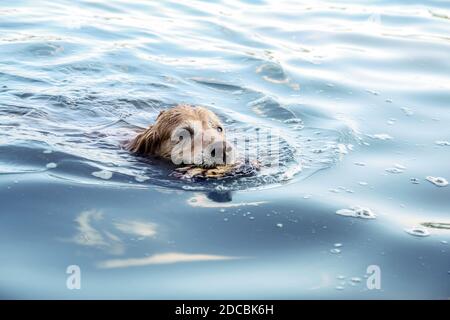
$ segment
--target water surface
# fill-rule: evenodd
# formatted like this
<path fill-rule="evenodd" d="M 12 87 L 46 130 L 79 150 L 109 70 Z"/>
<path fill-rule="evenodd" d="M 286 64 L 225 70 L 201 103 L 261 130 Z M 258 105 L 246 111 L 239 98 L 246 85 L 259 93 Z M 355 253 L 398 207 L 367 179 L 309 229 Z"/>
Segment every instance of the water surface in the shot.
<path fill-rule="evenodd" d="M 450 4 L 443 1 L 304 2 L 300 1 L 154 1 L 3 1 L 0 7 L 0 292 L 1 298 L 268 298 L 447 299 L 450 294 L 450 187 L 438 187 L 425 178 L 429 176 L 450 179 L 450 111 Z M 121 144 L 154 121 L 159 111 L 179 103 L 204 105 L 218 114 L 229 130 L 274 130 L 281 141 L 280 155 L 283 165 L 276 170 L 248 178 L 212 183 L 192 183 L 169 178 L 170 166 L 130 155 Z M 78 264 L 82 273 L 82 290 L 66 289 L 66 267 Z M 381 269 L 381 290 L 370 290 L 366 285 L 367 267 L 373 265 Z M 356 206 L 369 208 L 376 218 L 370 219 L 339 215 L 336 211 Z M 425 228 L 425 238 L 404 231 L 415 227 Z"/>

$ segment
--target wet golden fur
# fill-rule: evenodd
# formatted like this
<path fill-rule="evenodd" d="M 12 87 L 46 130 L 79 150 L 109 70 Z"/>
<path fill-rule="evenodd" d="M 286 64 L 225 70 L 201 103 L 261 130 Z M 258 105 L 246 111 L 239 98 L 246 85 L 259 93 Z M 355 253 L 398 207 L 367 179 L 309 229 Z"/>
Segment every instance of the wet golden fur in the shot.
<path fill-rule="evenodd" d="M 143 155 L 149 155 L 158 156 L 163 158 L 170 159 L 175 145 L 171 139 L 174 131 L 180 128 L 185 128 L 190 130 L 194 123 L 199 124 L 200 131 L 205 131 L 213 132 L 212 137 L 210 142 L 225 141 L 223 127 L 219 119 L 214 113 L 207 109 L 202 107 L 196 107 L 188 105 L 179 105 L 161 112 L 158 116 L 155 123 L 136 136 L 128 145 L 128 149 L 133 152 Z"/>

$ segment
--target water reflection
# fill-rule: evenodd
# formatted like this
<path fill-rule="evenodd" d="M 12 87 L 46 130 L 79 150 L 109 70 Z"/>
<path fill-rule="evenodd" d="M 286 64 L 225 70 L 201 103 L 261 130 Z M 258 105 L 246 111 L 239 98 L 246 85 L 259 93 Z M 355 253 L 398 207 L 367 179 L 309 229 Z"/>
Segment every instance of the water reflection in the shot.
<path fill-rule="evenodd" d="M 95 226 L 94 223 L 101 223 L 104 218 L 102 211 L 91 210 L 89 211 L 85 211 L 80 213 L 75 220 L 77 224 L 76 228 L 79 232 L 73 237 L 73 241 L 79 245 L 97 248 L 97 249 L 104 250 L 111 254 L 119 255 L 125 253 L 125 247 L 123 241 L 117 235 L 110 231 Z"/>
<path fill-rule="evenodd" d="M 152 241 L 158 235 L 158 224 L 147 221 L 126 220 L 120 221 L 105 221 L 105 214 L 98 210 L 82 211 L 75 219 L 76 225 L 78 232 L 72 239 L 73 242 L 82 246 L 92 247 L 101 250 L 110 255 L 125 255 L 127 251 L 132 243 L 125 235 L 134 235 L 139 241 L 146 240 Z M 114 259 L 107 259 L 96 263 L 96 267 L 107 269 L 133 267 L 163 264 L 169 264 L 208 261 L 216 261 L 238 259 L 238 257 L 199 253 L 168 252 L 166 253 L 157 253 L 143 257 Z"/>
<path fill-rule="evenodd" d="M 160 264 L 169 264 L 190 262 L 211 261 L 220 261 L 227 260 L 238 259 L 237 257 L 203 254 L 193 254 L 183 253 L 171 252 L 169 253 L 157 254 L 147 257 L 138 258 L 118 259 L 114 259 L 102 261 L 98 263 L 98 267 L 101 268 L 111 269 L 112 268 L 122 268 L 131 267 L 146 266 Z"/>
<path fill-rule="evenodd" d="M 212 191 L 207 193 L 207 198 L 215 202 L 223 203 L 226 202 L 231 202 L 232 200 L 232 192 L 230 191 Z"/>
<path fill-rule="evenodd" d="M 156 236 L 157 232 L 157 224 L 149 222 L 133 221 L 124 221 L 122 222 L 115 222 L 114 225 L 117 229 L 124 233 L 125 233 L 137 236 L 140 239 L 148 238 L 152 238 Z"/>
<path fill-rule="evenodd" d="M 126 250 L 126 242 L 123 238 L 124 235 L 131 235 L 135 237 L 139 240 L 150 239 L 154 238 L 157 234 L 158 225 L 154 223 L 146 221 L 127 220 L 117 221 L 105 221 L 105 215 L 102 211 L 96 210 L 88 210 L 80 213 L 75 220 L 78 233 L 72 238 L 73 242 L 80 245 L 94 248 L 106 251 L 110 254 L 119 255 L 124 254 Z"/>
<path fill-rule="evenodd" d="M 213 208 L 227 208 L 245 206 L 258 206 L 267 203 L 267 201 L 260 201 L 238 202 L 233 202 L 232 196 L 232 192 L 229 191 L 225 192 L 220 191 L 220 192 L 215 191 L 208 193 L 195 193 L 192 197 L 188 198 L 187 202 L 190 206 L 194 207 Z"/>

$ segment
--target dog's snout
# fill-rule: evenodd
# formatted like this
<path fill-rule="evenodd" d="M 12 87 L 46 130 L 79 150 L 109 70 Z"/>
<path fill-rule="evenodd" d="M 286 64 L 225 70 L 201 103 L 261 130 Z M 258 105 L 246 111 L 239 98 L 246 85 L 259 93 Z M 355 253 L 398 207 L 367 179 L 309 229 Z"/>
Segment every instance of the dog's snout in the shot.
<path fill-rule="evenodd" d="M 212 149 L 211 154 L 212 157 L 219 156 L 223 155 L 224 157 L 228 154 L 226 153 L 231 153 L 233 150 L 234 149 L 230 146 L 225 142 L 223 143 L 218 144 Z"/>
<path fill-rule="evenodd" d="M 222 142 L 216 142 L 212 144 L 211 143 L 209 155 L 214 158 L 217 157 L 221 157 L 222 154 L 224 154 L 224 143 Z"/>
<path fill-rule="evenodd" d="M 227 163 L 227 145 L 225 141 L 216 141 L 208 146 L 204 152 L 204 164 L 210 165 L 225 164 Z"/>

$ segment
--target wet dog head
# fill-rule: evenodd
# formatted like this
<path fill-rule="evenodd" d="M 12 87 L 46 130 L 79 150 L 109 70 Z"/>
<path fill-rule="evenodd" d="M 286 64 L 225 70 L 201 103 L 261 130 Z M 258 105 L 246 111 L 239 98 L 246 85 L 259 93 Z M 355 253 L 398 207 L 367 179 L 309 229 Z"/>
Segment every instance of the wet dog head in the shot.
<path fill-rule="evenodd" d="M 195 107 L 187 105 L 180 105 L 175 107 L 161 112 L 158 116 L 155 123 L 130 142 L 129 147 L 130 150 L 145 155 L 150 155 L 159 156 L 167 159 L 171 159 L 173 163 L 177 165 L 186 164 L 193 164 L 205 167 L 211 167 L 220 164 L 229 164 L 234 162 L 234 150 L 231 144 L 226 141 L 224 128 L 219 119 L 214 113 L 202 107 Z"/>

